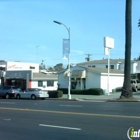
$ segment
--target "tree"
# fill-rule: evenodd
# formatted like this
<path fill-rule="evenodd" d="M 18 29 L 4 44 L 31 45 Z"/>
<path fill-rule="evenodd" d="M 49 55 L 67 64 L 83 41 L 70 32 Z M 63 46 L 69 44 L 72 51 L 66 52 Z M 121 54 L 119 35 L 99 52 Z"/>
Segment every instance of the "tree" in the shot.
<path fill-rule="evenodd" d="M 42 60 L 41 64 L 39 66 L 39 70 L 45 70 L 46 68 L 45 63 L 44 65 L 44 60 Z"/>
<path fill-rule="evenodd" d="M 138 22 L 138 26 L 140 29 L 140 18 Z"/>
<path fill-rule="evenodd" d="M 132 29 L 132 25 L 131 21 L 132 15 L 131 16 L 132 12 L 132 0 L 126 0 L 125 15 L 125 60 L 124 75 L 124 81 L 122 90 L 120 98 L 122 99 L 123 98 L 131 98 L 132 96 L 132 90 L 130 82 L 130 78 L 131 64 L 131 41 Z"/>

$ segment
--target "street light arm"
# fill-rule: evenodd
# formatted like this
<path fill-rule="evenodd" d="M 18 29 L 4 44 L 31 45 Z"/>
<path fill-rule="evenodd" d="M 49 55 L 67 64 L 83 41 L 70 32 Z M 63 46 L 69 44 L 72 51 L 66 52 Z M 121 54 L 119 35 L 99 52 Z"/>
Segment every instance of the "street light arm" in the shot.
<path fill-rule="evenodd" d="M 62 25 L 67 29 L 69 37 L 70 40 L 70 28 L 69 28 L 64 24 L 58 21 L 54 21 L 52 22 L 56 23 L 60 25 Z"/>
<path fill-rule="evenodd" d="M 53 22 L 61 25 L 62 23 L 57 21 L 53 21 Z"/>

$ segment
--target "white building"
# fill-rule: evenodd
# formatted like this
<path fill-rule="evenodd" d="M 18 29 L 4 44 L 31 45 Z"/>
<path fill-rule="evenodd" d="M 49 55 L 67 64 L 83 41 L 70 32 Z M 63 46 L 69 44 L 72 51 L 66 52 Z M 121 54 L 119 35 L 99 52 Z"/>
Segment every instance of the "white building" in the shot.
<path fill-rule="evenodd" d="M 31 70 L 33 72 L 39 72 L 39 64 L 33 63 L 18 62 L 13 62 L 7 61 L 9 62 L 5 61 L 0 61 L 0 67 L 6 68 L 5 69 L 5 71 L 10 71 L 19 70 L 23 71 L 24 70 Z"/>
<path fill-rule="evenodd" d="M 106 91 L 107 91 L 108 79 L 108 70 L 106 69 L 94 67 L 76 66 L 71 68 L 71 89 L 82 89 L 97 88 L 101 88 Z M 110 70 L 109 81 L 109 92 L 112 92 L 112 90 L 118 87 L 122 87 L 123 83 L 124 77 L 123 71 L 119 70 L 112 69 Z M 68 78 L 66 74 L 65 75 L 65 71 L 60 71 L 62 72 L 58 73 L 58 83 L 60 88 L 68 88 Z"/>
<path fill-rule="evenodd" d="M 90 61 L 79 63 L 78 62 L 77 66 L 84 66 L 91 67 L 104 68 L 108 68 L 108 59 L 103 59 L 101 60 L 96 60 Z M 125 66 L 124 61 L 124 59 L 110 59 L 110 69 L 113 69 L 120 70 L 124 71 L 124 64 Z M 140 72 L 140 59 L 139 61 L 131 60 L 131 74 L 138 73 Z"/>
<path fill-rule="evenodd" d="M 4 69 L 5 69 L 4 84 L 7 85 L 14 85 L 18 86 L 22 89 L 29 88 L 38 88 L 46 90 L 57 90 L 58 86 L 57 87 L 58 77 L 56 74 L 47 74 L 39 72 L 39 64 L 33 63 L 16 62 L 12 62 L 0 61 L 0 67 Z M 1 77 L 3 77 L 2 75 L 1 73 Z"/>

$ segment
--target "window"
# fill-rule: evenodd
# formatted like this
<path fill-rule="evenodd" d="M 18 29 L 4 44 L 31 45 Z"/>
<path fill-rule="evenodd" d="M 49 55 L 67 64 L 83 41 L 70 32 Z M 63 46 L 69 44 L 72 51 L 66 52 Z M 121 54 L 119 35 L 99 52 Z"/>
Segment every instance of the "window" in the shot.
<path fill-rule="evenodd" d="M 43 87 L 43 81 L 38 81 L 38 87 Z"/>
<path fill-rule="evenodd" d="M 31 66 L 30 65 L 30 69 L 35 69 L 35 67 Z"/>
<path fill-rule="evenodd" d="M 49 80 L 48 82 L 47 80 L 47 86 L 54 86 L 54 81 Z"/>
<path fill-rule="evenodd" d="M 114 69 L 114 65 L 111 65 L 111 69 Z"/>
<path fill-rule="evenodd" d="M 114 69 L 114 65 L 110 65 L 110 69 Z M 108 65 L 106 65 L 106 68 L 108 68 Z"/>

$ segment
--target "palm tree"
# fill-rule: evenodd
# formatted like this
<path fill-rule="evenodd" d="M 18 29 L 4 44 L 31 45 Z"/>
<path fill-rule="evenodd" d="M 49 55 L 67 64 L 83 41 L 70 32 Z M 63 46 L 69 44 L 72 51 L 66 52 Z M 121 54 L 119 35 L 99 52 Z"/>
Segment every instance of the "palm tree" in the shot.
<path fill-rule="evenodd" d="M 132 29 L 131 25 L 132 26 L 131 22 L 132 6 L 132 0 L 126 0 L 125 18 L 125 60 L 124 75 L 124 81 L 122 90 L 120 98 L 122 99 L 123 98 L 131 98 L 132 96 L 132 91 L 130 82 L 130 78 L 131 64 L 131 41 Z"/>
<path fill-rule="evenodd" d="M 138 26 L 140 29 L 140 18 L 138 22 Z"/>

